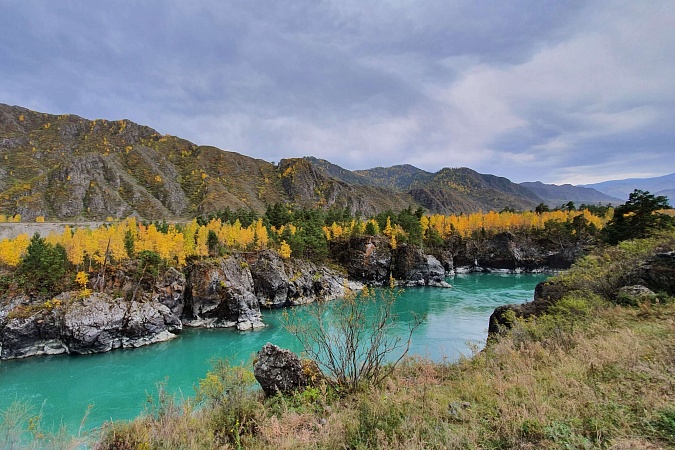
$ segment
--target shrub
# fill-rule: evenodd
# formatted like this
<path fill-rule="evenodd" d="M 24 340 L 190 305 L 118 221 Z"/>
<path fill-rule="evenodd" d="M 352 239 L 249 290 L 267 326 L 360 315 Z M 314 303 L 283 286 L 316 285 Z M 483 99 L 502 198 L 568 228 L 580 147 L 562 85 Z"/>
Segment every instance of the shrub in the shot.
<path fill-rule="evenodd" d="M 406 355 L 410 346 L 412 334 L 421 322 L 416 316 L 410 324 L 406 340 L 392 333 L 398 318 L 394 311 L 394 305 L 398 293 L 392 289 L 372 291 L 365 288 L 360 295 L 350 293 L 342 299 L 330 302 L 319 302 L 308 307 L 310 316 L 309 320 L 288 313 L 284 314 L 285 327 L 300 341 L 306 353 L 315 361 L 325 377 L 327 383 L 337 389 L 347 392 L 354 392 L 362 386 L 377 386 L 393 371 L 395 367 Z"/>
<path fill-rule="evenodd" d="M 205 377 L 199 381 L 196 399 L 199 402 L 212 408 L 210 419 L 212 428 L 218 432 L 222 438 L 230 443 L 240 447 L 242 437 L 255 431 L 256 418 L 260 412 L 259 396 L 252 390 L 255 380 L 252 371 L 242 366 L 234 366 L 226 359 L 217 359 L 211 362 L 212 367 Z"/>

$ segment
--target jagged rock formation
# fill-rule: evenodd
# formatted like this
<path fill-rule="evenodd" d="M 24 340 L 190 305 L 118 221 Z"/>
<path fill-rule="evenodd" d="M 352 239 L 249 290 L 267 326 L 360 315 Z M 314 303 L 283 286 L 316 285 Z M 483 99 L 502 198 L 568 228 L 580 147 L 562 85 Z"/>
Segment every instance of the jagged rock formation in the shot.
<path fill-rule="evenodd" d="M 392 250 L 387 239 L 379 236 L 358 236 L 345 240 L 331 243 L 331 255 L 345 267 L 350 278 L 363 282 L 378 285 L 388 284 L 392 278 L 397 284 L 405 286 L 424 286 L 451 287 L 445 280 L 446 271 L 441 263 L 432 255 L 425 254 L 417 247 L 404 244 Z"/>
<path fill-rule="evenodd" d="M 328 300 L 345 295 L 348 290 L 359 290 L 363 285 L 348 280 L 345 275 L 333 269 L 302 260 L 282 260 L 274 251 L 264 251 L 251 255 L 233 255 L 228 257 L 195 262 L 186 268 L 184 273 L 172 268 L 167 269 L 162 276 L 152 282 L 147 280 L 135 281 L 131 274 L 138 272 L 133 265 L 108 274 L 101 283 L 105 292 L 122 293 L 121 297 L 114 298 L 108 293 L 95 293 L 82 298 L 75 292 L 66 292 L 50 300 L 34 299 L 21 295 L 2 299 L 0 310 L 0 359 L 7 359 L 44 354 L 105 352 L 117 348 L 135 347 L 169 339 L 182 329 L 182 325 L 196 327 L 235 327 L 240 330 L 253 330 L 264 326 L 260 309 L 303 304 L 321 299 Z"/>
<path fill-rule="evenodd" d="M 256 296 L 254 292 L 253 279 L 245 261 L 239 255 L 212 261 L 197 262 L 190 270 L 184 297 L 183 318 L 184 323 L 189 326 L 208 327 L 231 327 L 235 326 L 240 330 L 260 328 L 264 326 Z"/>
<path fill-rule="evenodd" d="M 503 232 L 489 238 L 477 238 L 466 240 L 458 240 L 452 243 L 451 248 L 444 252 L 440 258 L 446 268 L 450 267 L 459 272 L 476 271 L 496 271 L 519 272 L 566 269 L 586 251 L 581 242 L 562 248 L 553 245 L 549 242 L 535 240 L 532 236 Z"/>
<path fill-rule="evenodd" d="M 0 359 L 18 358 L 36 355 L 45 355 L 65 353 L 74 354 L 83 354 L 109 351 L 115 348 L 137 347 L 170 339 L 183 328 L 180 321 L 166 306 L 156 302 L 128 302 L 121 299 L 113 299 L 108 294 L 95 293 L 80 299 L 76 293 L 67 292 L 59 295 L 47 306 L 25 310 L 24 315 L 12 315 L 6 308 L 0 316 L 3 325 L 0 331 Z"/>
<path fill-rule="evenodd" d="M 400 245 L 394 252 L 394 263 L 392 267 L 392 275 L 394 279 L 401 280 L 405 286 L 422 286 L 451 287 L 445 280 L 445 269 L 437 259 L 432 255 L 424 254 L 419 248 L 408 245 Z"/>
<path fill-rule="evenodd" d="M 388 240 L 380 236 L 369 237 L 365 236 L 359 236 L 344 240 L 331 242 L 331 246 L 330 251 L 332 255 L 347 271 L 349 278 L 367 283 L 376 284 L 388 283 L 391 275 L 392 253 Z"/>
<path fill-rule="evenodd" d="M 254 376 L 267 396 L 273 396 L 279 393 L 290 393 L 308 385 L 309 381 L 303 369 L 302 363 L 299 357 L 290 351 L 279 347 L 268 342 L 257 354 L 254 366 Z"/>
<path fill-rule="evenodd" d="M 349 281 L 345 275 L 334 270 L 303 260 L 283 260 L 275 251 L 265 250 L 259 253 L 250 268 L 254 282 L 255 292 L 261 306 L 267 308 L 275 308 L 285 306 L 292 306 L 309 303 L 319 300 L 331 300 L 343 296 L 350 290 L 358 290 L 362 288 L 362 284 Z"/>

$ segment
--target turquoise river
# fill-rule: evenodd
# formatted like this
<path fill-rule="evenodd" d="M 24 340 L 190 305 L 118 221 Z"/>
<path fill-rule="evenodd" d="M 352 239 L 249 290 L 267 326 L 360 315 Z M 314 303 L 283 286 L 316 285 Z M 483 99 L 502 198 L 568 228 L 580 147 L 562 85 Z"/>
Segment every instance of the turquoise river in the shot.
<path fill-rule="evenodd" d="M 263 320 L 268 326 L 261 331 L 247 332 L 220 330 L 188 329 L 171 341 L 131 350 L 117 350 L 103 354 L 80 356 L 58 355 L 0 362 L 0 411 L 16 400 L 27 401 L 43 411 L 43 425 L 57 427 L 63 422 L 71 432 L 78 429 L 87 409 L 91 405 L 85 428 L 97 427 L 106 421 L 132 419 L 144 410 L 148 394 L 155 395 L 157 383 L 166 380 L 169 390 L 185 397 L 194 395 L 194 386 L 206 373 L 213 358 L 226 357 L 235 361 L 246 361 L 268 341 L 296 351 L 300 350 L 297 340 L 284 329 L 280 321 L 281 311 L 263 311 Z M 454 289 L 425 288 L 407 288 L 396 301 L 399 332 L 404 333 L 413 316 L 411 310 L 424 320 L 413 336 L 411 353 L 438 360 L 456 360 L 460 354 L 471 355 L 471 348 L 481 348 L 485 342 L 489 315 L 499 305 L 531 301 L 535 285 L 548 276 L 541 274 L 463 274 L 448 278 Z"/>

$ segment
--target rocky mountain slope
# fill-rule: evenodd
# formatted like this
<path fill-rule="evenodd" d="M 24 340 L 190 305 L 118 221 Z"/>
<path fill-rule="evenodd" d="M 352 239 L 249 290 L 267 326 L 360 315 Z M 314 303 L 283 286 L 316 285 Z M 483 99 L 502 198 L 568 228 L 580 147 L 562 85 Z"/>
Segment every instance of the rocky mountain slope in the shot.
<path fill-rule="evenodd" d="M 308 207 L 348 206 L 352 213 L 371 215 L 387 209 L 397 210 L 421 206 L 432 212 L 447 213 L 499 210 L 507 207 L 518 210 L 534 208 L 542 199 L 505 178 L 480 174 L 470 169 L 443 169 L 435 174 L 407 165 L 353 172 L 314 158 L 280 160 L 280 165 L 207 146 L 199 146 L 178 137 L 160 134 L 154 129 L 125 120 L 89 120 L 73 115 L 51 115 L 0 103 L 0 214 L 20 216 L 29 221 L 38 216 L 54 219 L 94 220 L 135 214 L 148 219 L 189 217 L 225 208 L 250 208 L 258 212 L 264 211 L 267 205 L 279 202 Z"/>
<path fill-rule="evenodd" d="M 328 175 L 349 183 L 374 186 L 405 193 L 422 206 L 430 211 L 444 214 L 507 209 L 525 210 L 534 208 L 542 199 L 529 190 L 505 178 L 487 174 L 481 174 L 469 168 L 444 168 L 434 174 L 409 165 L 399 165 L 386 168 L 381 167 L 365 170 L 349 171 L 327 161 L 314 158 L 305 158 Z"/>

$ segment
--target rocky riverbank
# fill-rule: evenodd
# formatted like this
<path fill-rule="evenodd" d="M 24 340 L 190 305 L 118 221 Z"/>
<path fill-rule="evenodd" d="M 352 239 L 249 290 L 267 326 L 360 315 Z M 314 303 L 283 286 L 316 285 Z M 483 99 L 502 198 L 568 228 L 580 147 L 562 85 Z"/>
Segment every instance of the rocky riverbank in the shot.
<path fill-rule="evenodd" d="M 137 347 L 170 339 L 182 330 L 182 326 L 201 327 L 235 327 L 240 330 L 252 330 L 263 327 L 261 308 L 272 308 L 302 304 L 344 296 L 348 290 L 359 290 L 364 285 L 350 280 L 338 270 L 301 260 L 283 260 L 274 251 L 263 251 L 255 254 L 239 254 L 195 262 L 187 266 L 183 272 L 169 267 L 154 283 L 135 281 L 136 268 L 119 269 L 106 277 L 103 292 L 64 292 L 51 299 L 32 298 L 23 294 L 4 299 L 0 311 L 0 359 L 8 359 L 64 353 L 79 354 L 103 352 L 118 348 Z"/>
<path fill-rule="evenodd" d="M 82 354 L 108 351 L 117 348 L 136 347 L 170 339 L 184 327 L 233 327 L 239 330 L 254 330 L 265 326 L 260 308 L 277 308 L 333 299 L 362 288 L 364 284 L 385 285 L 450 287 L 445 278 L 451 272 L 483 270 L 542 270 L 551 267 L 551 261 L 563 261 L 560 255 L 533 248 L 510 233 L 502 233 L 478 245 L 473 241 L 466 241 L 462 246 L 429 254 L 418 247 L 404 244 L 392 248 L 388 240 L 381 237 L 358 237 L 333 243 L 331 248 L 332 266 L 298 259 L 283 259 L 274 251 L 268 250 L 193 261 L 182 270 L 167 268 L 154 277 L 139 276 L 139 267 L 132 265 L 101 273 L 93 284 L 98 287 L 95 293 L 79 291 L 64 292 L 52 298 L 31 297 L 23 294 L 3 297 L 0 307 L 0 359 L 8 359 L 59 353 Z"/>
<path fill-rule="evenodd" d="M 513 304 L 500 306 L 493 312 L 489 320 L 488 335 L 492 336 L 502 333 L 512 328 L 514 319 L 541 316 L 567 296 L 577 291 L 591 292 L 601 299 L 621 305 L 637 305 L 647 300 L 658 303 L 658 294 L 675 296 L 675 252 L 670 248 L 658 248 L 653 253 L 646 257 L 631 255 L 628 251 L 623 258 L 616 258 L 616 263 L 605 272 L 590 278 L 586 275 L 584 267 L 575 267 L 566 277 L 557 277 L 541 282 L 535 287 L 534 301 L 517 305 Z M 600 255 L 597 259 L 601 261 L 609 257 Z M 573 306 L 569 306 L 570 313 L 574 313 Z"/>

